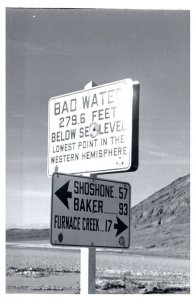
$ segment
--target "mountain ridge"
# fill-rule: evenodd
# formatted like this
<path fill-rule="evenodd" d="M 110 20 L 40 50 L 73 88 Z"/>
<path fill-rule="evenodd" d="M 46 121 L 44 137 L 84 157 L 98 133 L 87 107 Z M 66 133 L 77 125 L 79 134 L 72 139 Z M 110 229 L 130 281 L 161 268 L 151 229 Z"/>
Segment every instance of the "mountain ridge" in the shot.
<path fill-rule="evenodd" d="M 190 257 L 190 180 L 190 175 L 186 175 L 175 180 L 165 187 L 156 192 L 132 208 L 131 213 L 131 234 L 132 246 L 138 249 L 143 249 L 143 251 L 154 254 L 168 255 L 184 257 Z"/>

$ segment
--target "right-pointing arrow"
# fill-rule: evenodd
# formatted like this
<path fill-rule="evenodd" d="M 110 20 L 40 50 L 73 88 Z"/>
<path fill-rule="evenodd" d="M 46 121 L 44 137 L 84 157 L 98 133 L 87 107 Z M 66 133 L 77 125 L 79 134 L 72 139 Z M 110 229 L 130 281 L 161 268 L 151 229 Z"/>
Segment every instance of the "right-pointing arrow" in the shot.
<path fill-rule="evenodd" d="M 118 223 L 114 224 L 114 229 L 117 229 L 116 236 L 117 236 L 129 227 L 124 223 L 117 217 L 115 218 L 117 218 L 117 222 Z"/>

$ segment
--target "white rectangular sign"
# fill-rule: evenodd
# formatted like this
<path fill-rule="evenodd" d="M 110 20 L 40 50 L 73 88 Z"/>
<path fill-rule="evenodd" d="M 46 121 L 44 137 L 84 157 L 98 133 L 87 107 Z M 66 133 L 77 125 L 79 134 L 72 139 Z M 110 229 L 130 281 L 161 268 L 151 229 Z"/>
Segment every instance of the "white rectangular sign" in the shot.
<path fill-rule="evenodd" d="M 59 172 L 72 174 L 89 173 L 101 173 L 130 170 L 133 164 L 133 128 L 134 90 L 134 85 L 132 79 L 123 80 L 64 95 L 54 97 L 49 100 L 49 107 L 48 148 L 48 175 L 50 176 L 55 172 Z"/>
<path fill-rule="evenodd" d="M 73 246 L 119 248 L 128 248 L 130 244 L 130 206 L 131 188 L 129 183 L 112 181 L 79 176 L 69 175 L 58 173 L 54 173 L 52 179 L 52 198 L 51 221 L 51 241 L 52 245 L 69 246 Z"/>

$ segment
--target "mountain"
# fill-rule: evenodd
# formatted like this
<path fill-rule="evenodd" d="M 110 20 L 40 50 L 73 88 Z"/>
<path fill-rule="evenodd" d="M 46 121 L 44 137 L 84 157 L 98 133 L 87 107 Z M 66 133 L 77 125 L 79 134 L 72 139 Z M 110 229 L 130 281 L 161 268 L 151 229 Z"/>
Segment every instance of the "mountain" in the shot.
<path fill-rule="evenodd" d="M 140 251 L 146 251 L 146 253 L 150 253 L 176 256 L 189 257 L 190 241 L 190 175 L 178 178 L 178 179 L 152 195 L 132 208 L 131 217 L 131 248 Z"/>
<path fill-rule="evenodd" d="M 6 230 L 6 241 L 9 242 L 16 242 L 34 240 L 49 240 L 50 231 L 51 230 L 47 228 L 43 229 L 33 229 L 27 228 L 29 229 L 19 228 L 10 228 Z"/>
<path fill-rule="evenodd" d="M 128 250 L 130 253 L 174 256 L 179 257 L 189 257 L 190 241 L 190 175 L 187 175 L 176 180 L 162 189 L 158 191 L 132 208 L 131 211 L 131 245 Z M 49 241 L 50 229 L 25 229 L 11 228 L 6 231 L 6 241 L 8 242 L 12 241 L 43 240 Z"/>

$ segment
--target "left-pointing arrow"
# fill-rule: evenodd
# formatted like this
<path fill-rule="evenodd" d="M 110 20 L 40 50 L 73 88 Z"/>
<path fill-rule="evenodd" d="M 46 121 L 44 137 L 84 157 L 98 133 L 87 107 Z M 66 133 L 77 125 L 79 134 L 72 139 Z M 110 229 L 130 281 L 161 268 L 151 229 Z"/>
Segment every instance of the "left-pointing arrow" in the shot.
<path fill-rule="evenodd" d="M 69 183 L 69 181 L 65 184 L 55 192 L 55 194 L 67 208 L 68 210 L 69 208 L 68 198 L 71 198 L 72 197 L 72 193 L 68 191 Z"/>

